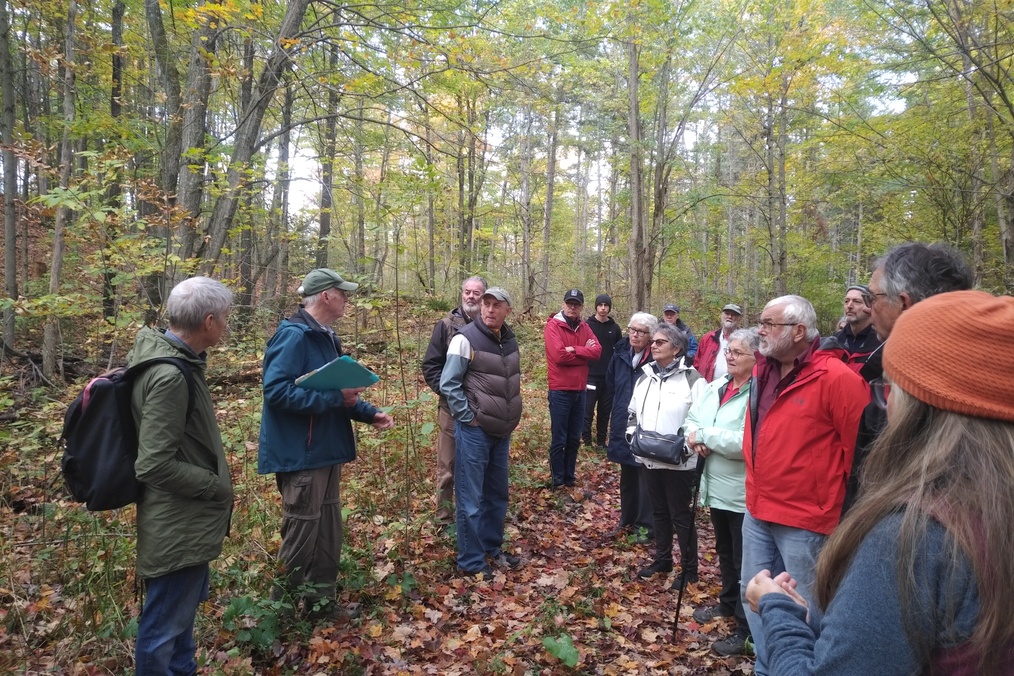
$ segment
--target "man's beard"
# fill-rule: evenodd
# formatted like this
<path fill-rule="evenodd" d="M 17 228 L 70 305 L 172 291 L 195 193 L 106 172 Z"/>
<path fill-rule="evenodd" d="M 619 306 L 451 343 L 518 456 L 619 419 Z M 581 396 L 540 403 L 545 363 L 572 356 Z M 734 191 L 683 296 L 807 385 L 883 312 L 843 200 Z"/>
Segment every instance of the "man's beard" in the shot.
<path fill-rule="evenodd" d="M 738 328 L 738 322 L 730 320 L 722 320 L 722 326 L 725 331 L 730 333 Z"/>
<path fill-rule="evenodd" d="M 472 317 L 476 317 L 479 312 L 481 308 L 481 303 L 470 304 L 466 302 L 461 305 L 465 313 Z"/>
<path fill-rule="evenodd" d="M 760 344 L 759 350 L 762 355 L 766 357 L 773 357 L 777 360 L 784 352 L 791 343 L 791 336 L 786 334 L 777 339 L 774 339 L 770 337 L 762 338 Z"/>

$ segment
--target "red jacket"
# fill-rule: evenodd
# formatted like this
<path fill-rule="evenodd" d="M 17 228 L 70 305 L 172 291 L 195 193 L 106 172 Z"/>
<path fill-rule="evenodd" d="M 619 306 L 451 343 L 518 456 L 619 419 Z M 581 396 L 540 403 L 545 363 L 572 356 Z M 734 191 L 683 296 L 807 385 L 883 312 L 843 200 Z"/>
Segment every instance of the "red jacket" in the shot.
<path fill-rule="evenodd" d="M 545 347 L 548 371 L 548 390 L 583 391 L 587 386 L 589 363 L 601 356 L 601 347 L 590 327 L 584 321 L 580 321 L 576 330 L 570 328 L 563 316 L 562 311 L 549 318 L 544 333 Z M 566 350 L 569 345 L 576 349 L 573 353 Z M 585 345 L 589 339 L 595 342 L 589 346 Z"/>
<path fill-rule="evenodd" d="M 723 329 L 719 328 L 702 336 L 699 341 L 697 354 L 694 360 L 694 366 L 707 382 L 711 382 L 714 377 L 714 371 L 719 350 L 721 349 L 719 335 Z"/>
<path fill-rule="evenodd" d="M 751 399 L 745 425 L 744 443 L 747 507 L 753 518 L 828 535 L 839 523 L 847 478 L 851 467 L 860 418 L 870 398 L 865 382 L 842 362 L 842 350 L 815 350 L 794 381 L 779 393 L 754 436 L 760 385 L 768 376 L 779 378 L 778 366 L 759 356 L 754 371 L 755 385 L 751 387 Z"/>

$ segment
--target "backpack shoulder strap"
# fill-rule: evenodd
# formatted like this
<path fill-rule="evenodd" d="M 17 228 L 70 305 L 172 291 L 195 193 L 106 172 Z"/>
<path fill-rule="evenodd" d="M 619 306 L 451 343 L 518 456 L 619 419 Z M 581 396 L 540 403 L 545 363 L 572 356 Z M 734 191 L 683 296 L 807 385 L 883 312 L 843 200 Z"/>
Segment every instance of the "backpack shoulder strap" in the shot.
<path fill-rule="evenodd" d="M 175 365 L 181 372 L 188 387 L 188 395 L 187 418 L 191 415 L 194 402 L 194 395 L 195 383 L 193 373 L 193 367 L 182 359 L 173 357 L 159 357 L 139 363 L 129 368 L 124 374 L 124 378 L 133 379 L 149 367 L 161 363 Z"/>

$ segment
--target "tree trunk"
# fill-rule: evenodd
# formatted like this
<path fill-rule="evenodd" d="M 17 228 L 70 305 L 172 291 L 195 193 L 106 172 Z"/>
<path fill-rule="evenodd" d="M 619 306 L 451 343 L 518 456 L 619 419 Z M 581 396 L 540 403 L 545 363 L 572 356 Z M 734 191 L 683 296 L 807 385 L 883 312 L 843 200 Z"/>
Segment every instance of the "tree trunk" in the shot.
<path fill-rule="evenodd" d="M 241 112 L 240 123 L 235 136 L 235 145 L 227 175 L 227 185 L 217 201 L 208 226 L 209 240 L 206 251 L 202 251 L 204 272 L 211 272 L 216 266 L 233 220 L 240 196 L 245 188 L 245 176 L 250 161 L 258 146 L 260 128 L 266 111 L 281 80 L 282 74 L 290 65 L 290 51 L 300 50 L 302 43 L 298 38 L 301 24 L 310 0 L 293 0 L 287 4 L 286 11 L 274 43 L 274 48 L 257 82 L 249 109 Z"/>
<path fill-rule="evenodd" d="M 75 50 L 76 0 L 69 0 L 65 40 L 63 96 L 63 109 L 64 125 L 60 156 L 60 187 L 64 190 L 69 190 L 73 165 L 73 141 L 71 132 L 75 117 Z M 59 317 L 51 315 L 47 318 L 44 328 L 43 353 L 43 374 L 51 381 L 62 380 L 62 366 L 60 358 L 60 336 Z M 49 295 L 59 294 L 64 252 L 64 231 L 73 216 L 67 204 L 61 204 L 57 210 L 53 238 L 53 253 L 49 284 Z"/>
<path fill-rule="evenodd" d="M 634 308 L 644 308 L 648 306 L 648 280 L 646 274 L 650 275 L 651 263 L 647 256 L 647 252 L 643 204 L 642 149 L 639 96 L 639 57 L 640 47 L 635 41 L 628 44 L 628 100 L 627 119 L 630 167 L 631 231 L 629 246 L 631 292 Z"/>
<path fill-rule="evenodd" d="M 17 162 L 13 149 L 13 133 L 15 122 L 15 102 L 14 71 L 12 61 L 10 33 L 11 29 L 7 0 L 0 0 L 0 79 L 2 79 L 2 114 L 0 114 L 0 136 L 3 146 L 3 161 L 4 237 L 4 286 L 7 297 L 16 299 L 18 295 L 17 276 L 17 233 L 16 210 L 17 184 Z M 15 348 L 15 314 L 12 308 L 6 308 L 3 313 L 3 340 L 8 347 Z"/>
<path fill-rule="evenodd" d="M 192 38 L 188 71 L 182 99 L 182 108 L 176 115 L 181 118 L 181 148 L 188 160 L 179 166 L 178 189 L 178 204 L 182 212 L 179 253 L 181 260 L 188 260 L 194 253 L 198 239 L 198 224 L 200 219 L 206 170 L 205 150 L 209 101 L 212 85 L 211 61 L 215 59 L 218 33 L 209 14 L 198 12 L 197 16 L 200 23 Z M 250 38 L 246 38 L 244 46 L 245 70 L 242 83 L 243 91 L 242 98 L 248 102 L 240 108 L 245 110 L 249 106 L 253 74 L 252 44 Z"/>
<path fill-rule="evenodd" d="M 364 102 L 360 97 L 354 129 L 353 156 L 354 162 L 354 184 L 353 188 L 354 200 L 355 229 L 353 239 L 353 246 L 351 267 L 357 276 L 362 276 L 366 260 L 365 193 L 366 185 L 364 156 L 366 151 L 364 141 Z"/>
<path fill-rule="evenodd" d="M 520 187 L 520 217 L 522 228 L 523 243 L 522 268 L 524 283 L 522 311 L 526 312 L 533 306 L 536 293 L 536 281 L 531 260 L 531 253 L 533 233 L 533 227 L 531 211 L 531 155 L 532 151 L 531 128 L 532 123 L 531 111 L 526 109 L 522 114 L 521 144 L 519 153 Z"/>
<path fill-rule="evenodd" d="M 547 160 L 546 184 L 546 195 L 544 211 L 542 246 L 542 279 L 540 304 L 545 307 L 550 301 L 548 293 L 551 241 L 551 230 L 556 171 L 556 160 L 559 130 L 560 105 L 556 104 L 552 113 Z"/>
<path fill-rule="evenodd" d="M 323 156 L 321 160 L 321 173 L 319 227 L 318 240 L 316 248 L 316 268 L 328 267 L 329 242 L 331 231 L 331 223 L 333 212 L 334 166 L 336 147 L 337 111 L 339 100 L 337 87 L 329 87 L 328 95 L 327 117 L 324 122 L 324 141 Z M 338 46 L 333 44 L 330 49 L 329 63 L 332 70 L 338 70 Z"/>

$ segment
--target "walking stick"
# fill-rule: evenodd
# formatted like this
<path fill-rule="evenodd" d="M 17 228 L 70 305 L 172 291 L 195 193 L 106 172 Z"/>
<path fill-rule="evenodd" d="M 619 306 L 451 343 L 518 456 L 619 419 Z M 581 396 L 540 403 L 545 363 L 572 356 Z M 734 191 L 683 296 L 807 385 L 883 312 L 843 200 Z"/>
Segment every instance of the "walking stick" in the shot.
<path fill-rule="evenodd" d="M 701 478 L 703 474 L 706 457 L 702 457 L 698 456 L 699 462 L 695 469 L 696 475 L 692 503 L 692 519 L 691 523 L 692 533 L 696 534 L 696 518 L 698 506 L 698 501 Z M 687 578 L 685 573 L 682 578 L 682 582 L 679 589 L 676 611 L 673 623 L 673 641 L 675 644 L 678 634 L 678 627 L 679 617 L 685 589 L 687 585 Z M 694 537 L 693 547 L 697 548 L 697 538 Z"/>

